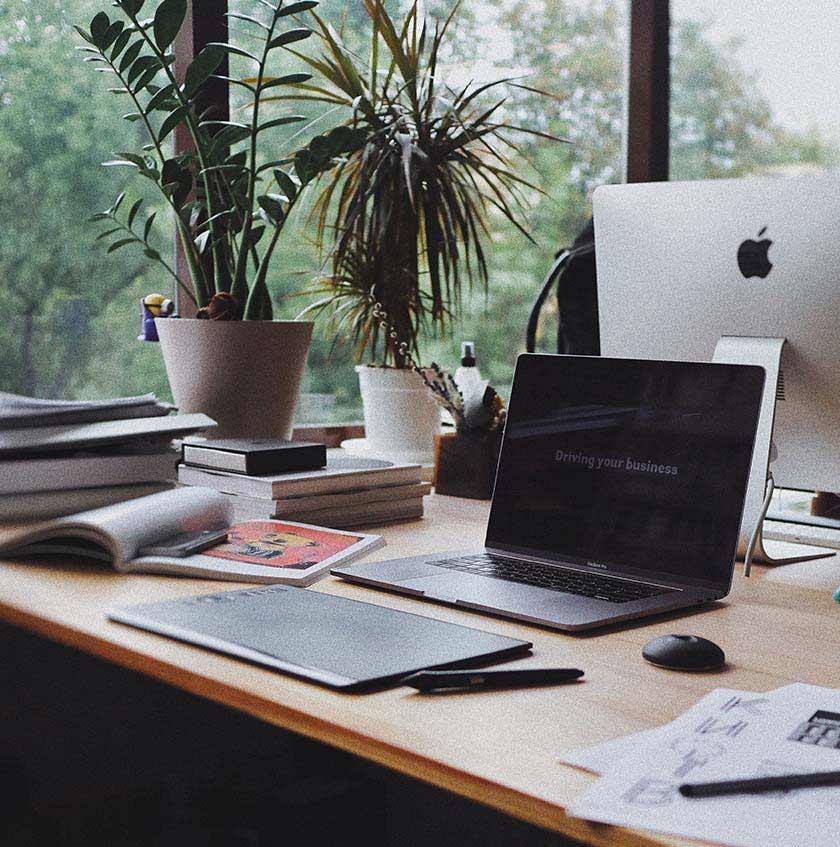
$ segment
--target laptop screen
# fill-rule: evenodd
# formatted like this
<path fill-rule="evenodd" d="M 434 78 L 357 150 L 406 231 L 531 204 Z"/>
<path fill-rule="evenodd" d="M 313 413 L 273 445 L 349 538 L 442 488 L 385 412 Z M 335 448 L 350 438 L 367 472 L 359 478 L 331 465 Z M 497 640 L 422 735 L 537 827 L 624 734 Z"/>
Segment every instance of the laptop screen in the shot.
<path fill-rule="evenodd" d="M 737 543 L 764 381 L 762 368 L 738 365 L 644 361 L 568 356 L 522 355 L 517 365 L 486 540 L 487 547 L 560 560 L 597 569 L 699 585 L 728 586 Z"/>

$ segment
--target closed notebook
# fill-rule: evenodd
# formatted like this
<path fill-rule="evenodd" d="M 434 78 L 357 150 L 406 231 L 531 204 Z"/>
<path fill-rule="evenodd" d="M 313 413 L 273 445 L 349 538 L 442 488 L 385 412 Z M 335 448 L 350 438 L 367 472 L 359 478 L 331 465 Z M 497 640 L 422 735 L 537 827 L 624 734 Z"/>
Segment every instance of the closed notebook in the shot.
<path fill-rule="evenodd" d="M 312 590 L 281 586 L 272 586 L 120 608 L 108 612 L 109 619 L 252 662 L 337 689 L 359 692 L 384 687 L 416 671 L 435 667 L 468 666 L 525 655 L 532 646 L 529 642 Z"/>

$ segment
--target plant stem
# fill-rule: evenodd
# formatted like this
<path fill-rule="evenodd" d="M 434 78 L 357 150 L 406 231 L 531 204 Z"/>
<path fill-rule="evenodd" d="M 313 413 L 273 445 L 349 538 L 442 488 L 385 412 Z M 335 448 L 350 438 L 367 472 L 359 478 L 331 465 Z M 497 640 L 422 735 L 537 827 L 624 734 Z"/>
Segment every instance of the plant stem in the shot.
<path fill-rule="evenodd" d="M 206 207 L 208 218 L 213 218 L 214 214 L 210 184 L 206 171 L 207 163 L 200 137 L 200 129 L 194 120 L 195 117 L 190 103 L 186 100 L 166 60 L 165 54 L 159 50 L 154 41 L 140 24 L 136 14 L 126 11 L 127 15 L 135 26 L 137 31 L 161 63 L 162 68 L 170 82 L 180 104 L 186 108 L 184 118 L 192 139 L 201 172 L 201 178 L 204 185 Z M 211 220 L 210 225 L 213 256 L 214 262 L 214 287 L 216 292 L 223 290 L 220 275 L 226 260 L 222 253 L 221 241 L 218 237 L 215 221 Z"/>
<path fill-rule="evenodd" d="M 189 296 L 194 303 L 198 299 L 206 303 L 209 299 L 209 294 L 207 290 L 207 282 L 203 267 L 195 252 L 195 245 L 182 219 L 178 208 L 159 182 L 155 179 L 155 184 L 167 203 L 175 214 L 176 223 L 187 258 L 195 291 L 195 295 L 186 288 L 180 279 L 162 259 L 159 260 L 175 278 L 178 284 Z M 105 59 L 120 82 L 126 90 L 137 111 L 140 115 L 148 135 L 158 155 L 161 168 L 166 158 L 160 143 L 148 118 L 148 114 L 126 80 L 117 67 L 104 52 L 100 50 L 100 55 Z"/>
<path fill-rule="evenodd" d="M 260 94 L 271 42 L 279 15 L 276 11 L 272 16 L 271 23 L 266 34 L 262 53 L 259 63 L 252 108 L 247 201 L 245 208 L 245 219 L 243 227 L 243 239 L 240 246 L 236 264 L 236 272 L 232 292 L 237 299 L 241 299 L 247 289 L 246 275 L 251 226 L 253 219 L 253 208 L 255 199 L 257 170 L 257 138 L 260 102 Z M 251 307 L 254 290 L 261 272 L 263 277 L 263 285 L 267 269 L 263 272 L 263 266 L 266 257 L 270 257 L 279 234 L 279 226 L 258 269 L 246 304 L 242 309 L 245 317 Z"/>
<path fill-rule="evenodd" d="M 272 311 L 270 299 L 265 281 L 269 264 L 282 228 L 283 227 L 276 226 L 270 242 L 264 254 L 250 290 L 244 310 L 243 318 L 246 320 L 265 319 L 271 320 Z M 268 309 L 264 309 L 266 298 L 268 298 Z M 267 318 L 262 317 L 267 311 Z"/>

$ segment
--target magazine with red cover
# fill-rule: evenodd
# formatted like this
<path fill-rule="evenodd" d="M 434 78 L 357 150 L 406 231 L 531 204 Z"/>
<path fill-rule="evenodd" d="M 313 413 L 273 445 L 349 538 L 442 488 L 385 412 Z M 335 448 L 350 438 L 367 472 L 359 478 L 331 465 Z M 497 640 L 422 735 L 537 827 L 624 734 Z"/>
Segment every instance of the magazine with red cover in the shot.
<path fill-rule="evenodd" d="M 227 540 L 221 544 L 189 557 L 192 567 L 203 566 L 220 578 L 226 570 L 235 573 L 245 581 L 280 582 L 302 586 L 310 584 L 340 562 L 347 563 L 385 543 L 381 536 L 353 531 L 342 531 L 297 522 L 270 520 L 253 520 L 234 524 L 228 530 Z"/>

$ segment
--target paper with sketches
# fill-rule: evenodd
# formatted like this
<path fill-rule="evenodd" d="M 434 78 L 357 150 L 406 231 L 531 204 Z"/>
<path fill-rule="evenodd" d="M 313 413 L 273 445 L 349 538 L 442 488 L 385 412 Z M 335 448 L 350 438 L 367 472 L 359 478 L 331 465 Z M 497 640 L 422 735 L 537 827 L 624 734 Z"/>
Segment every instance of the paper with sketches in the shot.
<path fill-rule="evenodd" d="M 562 754 L 559 761 L 600 774 L 620 765 L 625 756 L 638 756 L 642 750 L 648 751 L 659 746 L 667 746 L 670 737 L 711 714 L 715 714 L 715 710 L 740 698 L 739 702 L 750 701 L 756 698 L 772 696 L 731 689 L 716 689 L 704 697 L 690 709 L 669 723 L 656 728 L 613 739 L 593 746 Z"/>
<path fill-rule="evenodd" d="M 717 798 L 691 799 L 681 797 L 676 789 L 682 783 L 788 773 L 840 769 L 840 691 L 813 686 L 795 684 L 761 696 L 718 689 L 676 721 L 638 737 L 634 748 L 607 770 L 604 776 L 566 811 L 571 815 L 598 821 L 665 832 L 746 847 L 835 847 L 840 841 L 840 788 L 813 788 Z"/>

